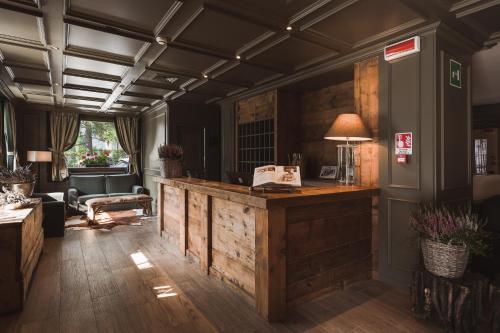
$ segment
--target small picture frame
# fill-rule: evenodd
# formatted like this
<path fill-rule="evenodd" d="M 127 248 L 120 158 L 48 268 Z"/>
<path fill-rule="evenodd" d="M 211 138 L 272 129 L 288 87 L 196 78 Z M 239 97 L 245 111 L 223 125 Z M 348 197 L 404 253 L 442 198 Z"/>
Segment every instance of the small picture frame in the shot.
<path fill-rule="evenodd" d="M 338 166 L 323 166 L 321 167 L 321 171 L 319 177 L 319 178 L 326 179 L 335 179 L 337 178 L 338 170 Z"/>

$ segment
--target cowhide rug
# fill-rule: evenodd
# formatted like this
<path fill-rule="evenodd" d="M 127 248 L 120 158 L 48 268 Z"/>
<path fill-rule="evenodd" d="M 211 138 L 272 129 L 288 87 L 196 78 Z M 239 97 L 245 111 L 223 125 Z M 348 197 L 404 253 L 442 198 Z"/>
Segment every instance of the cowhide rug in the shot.
<path fill-rule="evenodd" d="M 105 211 L 97 214 L 96 219 L 93 224 L 89 225 L 87 222 L 85 215 L 79 215 L 68 217 L 65 223 L 65 228 L 75 230 L 81 230 L 100 229 L 108 231 L 119 225 L 124 225 L 141 226 L 143 222 L 144 222 L 153 218 L 142 214 L 142 209 L 131 209 L 133 210 L 113 211 Z"/>

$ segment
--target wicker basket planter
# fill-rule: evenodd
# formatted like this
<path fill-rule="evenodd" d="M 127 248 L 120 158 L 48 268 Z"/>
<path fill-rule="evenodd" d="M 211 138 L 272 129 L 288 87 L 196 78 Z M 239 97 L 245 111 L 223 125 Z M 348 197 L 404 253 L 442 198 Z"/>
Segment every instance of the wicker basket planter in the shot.
<path fill-rule="evenodd" d="M 421 241 L 421 245 L 425 268 L 430 272 L 435 275 L 452 279 L 461 278 L 463 275 L 467 266 L 469 255 L 469 251 L 468 247 L 441 243 L 429 239 L 423 238 Z"/>
<path fill-rule="evenodd" d="M 161 177 L 166 178 L 173 178 L 182 177 L 182 170 L 183 172 L 182 164 L 182 160 L 180 159 L 160 159 L 160 173 Z"/>

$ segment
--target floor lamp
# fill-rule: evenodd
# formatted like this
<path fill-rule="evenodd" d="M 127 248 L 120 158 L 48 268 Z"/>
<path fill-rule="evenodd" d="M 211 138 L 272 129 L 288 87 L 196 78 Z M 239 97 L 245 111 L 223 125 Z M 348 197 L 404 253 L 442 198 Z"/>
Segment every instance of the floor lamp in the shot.
<path fill-rule="evenodd" d="M 344 113 L 337 116 L 337 117 L 323 138 L 327 140 L 344 141 L 347 143 L 336 146 L 338 150 L 339 182 L 340 182 L 346 185 L 354 184 L 355 180 L 354 169 L 354 150 L 357 146 L 356 144 L 352 144 L 352 142 L 368 141 L 372 140 L 370 132 L 365 126 L 360 116 L 355 113 Z"/>
<path fill-rule="evenodd" d="M 27 161 L 30 162 L 34 163 L 47 162 L 51 162 L 52 160 L 52 152 L 50 151 L 27 151 Z M 40 178 L 39 168 L 40 167 L 36 166 L 36 172 L 37 178 Z M 37 193 L 39 188 L 38 186 L 39 182 L 38 181 L 36 185 L 37 189 Z"/>

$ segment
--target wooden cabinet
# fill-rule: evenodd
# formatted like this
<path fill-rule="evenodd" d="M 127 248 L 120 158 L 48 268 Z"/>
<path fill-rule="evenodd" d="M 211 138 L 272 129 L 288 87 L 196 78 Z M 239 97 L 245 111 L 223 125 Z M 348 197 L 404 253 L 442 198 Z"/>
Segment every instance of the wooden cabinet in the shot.
<path fill-rule="evenodd" d="M 298 151 L 298 118 L 299 103 L 294 93 L 277 90 L 272 90 L 265 93 L 255 96 L 237 102 L 236 115 L 236 161 L 237 171 L 242 172 L 252 173 L 255 167 L 271 164 L 288 164 L 288 154 Z"/>
<path fill-rule="evenodd" d="M 18 210 L 0 210 L 0 314 L 11 312 L 22 308 L 26 299 L 27 293 L 34 269 L 38 261 L 43 245 L 42 210 L 41 199 L 34 199 L 32 207 Z"/>

